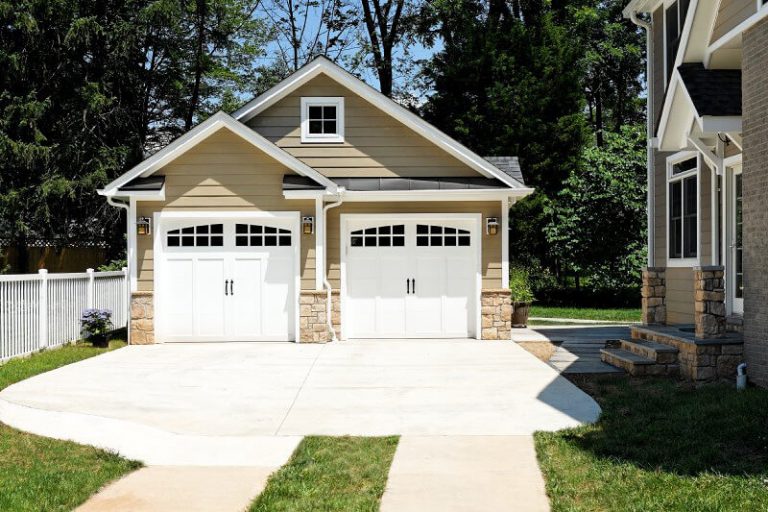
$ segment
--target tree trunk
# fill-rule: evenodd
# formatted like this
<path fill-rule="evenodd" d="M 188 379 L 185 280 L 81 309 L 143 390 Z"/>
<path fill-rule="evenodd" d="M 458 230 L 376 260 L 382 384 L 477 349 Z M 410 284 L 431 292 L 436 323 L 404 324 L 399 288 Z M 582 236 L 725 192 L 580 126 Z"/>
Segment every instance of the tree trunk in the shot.
<path fill-rule="evenodd" d="M 197 0 L 196 5 L 197 16 L 196 25 L 197 35 L 196 33 L 195 56 L 194 81 L 186 118 L 185 121 L 185 131 L 190 130 L 193 125 L 194 115 L 197 110 L 200 96 L 200 90 L 204 65 L 203 61 L 205 49 L 205 22 L 207 15 L 207 0 Z"/>

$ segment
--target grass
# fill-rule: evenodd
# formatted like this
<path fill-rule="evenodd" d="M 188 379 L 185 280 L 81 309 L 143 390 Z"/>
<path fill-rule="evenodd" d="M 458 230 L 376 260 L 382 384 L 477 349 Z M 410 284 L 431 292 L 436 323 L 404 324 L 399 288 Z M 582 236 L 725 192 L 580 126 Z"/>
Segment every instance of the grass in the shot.
<path fill-rule="evenodd" d="M 768 510 L 768 392 L 752 389 L 739 393 L 730 386 L 710 386 L 696 390 L 685 384 L 666 379 L 632 380 L 626 377 L 591 377 L 576 382 L 597 399 L 604 411 L 598 424 L 554 433 L 537 433 L 535 437 L 539 461 L 546 480 L 553 511 L 725 511 Z"/>
<path fill-rule="evenodd" d="M 81 504 L 105 484 L 137 468 L 140 464 L 101 450 L 72 443 L 28 434 L 0 424 L 0 511 L 69 511 Z M 113 341 L 109 348 L 99 349 L 86 344 L 78 344 L 38 353 L 26 358 L 12 360 L 0 366 L 0 390 L 14 383 L 44 372 L 124 346 L 125 342 Z"/>
<path fill-rule="evenodd" d="M 270 478 L 265 490 L 252 504 L 250 512 L 302 512 L 306 511 L 341 512 L 374 512 L 378 510 L 381 497 L 384 491 L 388 473 L 398 441 L 398 437 L 321 437 L 315 436 L 306 438 L 300 443 L 289 462 Z"/>
<path fill-rule="evenodd" d="M 559 307 L 539 305 L 532 305 L 530 312 L 530 317 L 553 318 L 562 318 L 624 322 L 639 322 L 641 318 L 641 308 L 592 308 L 570 307 Z"/>

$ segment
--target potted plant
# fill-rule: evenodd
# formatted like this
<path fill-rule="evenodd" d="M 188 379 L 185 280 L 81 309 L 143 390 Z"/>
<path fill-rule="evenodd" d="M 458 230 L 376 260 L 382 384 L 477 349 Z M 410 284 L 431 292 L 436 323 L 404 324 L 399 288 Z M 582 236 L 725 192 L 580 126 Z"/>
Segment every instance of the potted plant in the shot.
<path fill-rule="evenodd" d="M 510 270 L 510 283 L 511 299 L 513 307 L 512 322 L 512 327 L 526 327 L 528 320 L 531 303 L 535 300 L 530 286 L 528 270 L 520 267 L 517 267 Z"/>
<path fill-rule="evenodd" d="M 85 340 L 90 342 L 92 346 L 104 348 L 108 346 L 109 342 L 109 337 L 112 330 L 112 324 L 111 320 L 112 312 L 107 309 L 87 309 L 82 312 L 80 321 L 81 325 L 81 334 Z"/>

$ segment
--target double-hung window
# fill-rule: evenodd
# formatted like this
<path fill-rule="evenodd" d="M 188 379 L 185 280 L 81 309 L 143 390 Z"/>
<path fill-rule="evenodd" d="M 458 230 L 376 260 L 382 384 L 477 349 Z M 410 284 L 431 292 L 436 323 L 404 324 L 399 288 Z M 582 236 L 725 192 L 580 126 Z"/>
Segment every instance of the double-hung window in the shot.
<path fill-rule="evenodd" d="M 698 218 L 699 160 L 698 155 L 687 153 L 670 157 L 667 162 L 668 180 L 668 216 L 668 256 L 670 264 L 695 264 L 698 260 Z"/>
<path fill-rule="evenodd" d="M 306 143 L 339 143 L 344 142 L 344 97 L 301 97 L 301 142 Z"/>

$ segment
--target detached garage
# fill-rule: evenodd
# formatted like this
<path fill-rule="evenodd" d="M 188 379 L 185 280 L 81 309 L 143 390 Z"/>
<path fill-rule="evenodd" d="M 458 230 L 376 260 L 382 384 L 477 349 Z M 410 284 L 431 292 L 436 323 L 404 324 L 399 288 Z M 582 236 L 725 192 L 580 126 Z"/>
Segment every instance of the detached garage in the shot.
<path fill-rule="evenodd" d="M 111 204 L 128 210 L 128 259 L 132 293 L 131 343 L 242 341 L 327 341 L 343 338 L 456 338 L 509 339 L 512 307 L 508 287 L 508 214 L 510 204 L 533 191 L 524 185 L 516 157 L 481 157 L 324 58 L 318 58 L 233 114 L 215 114 L 99 191 Z"/>

